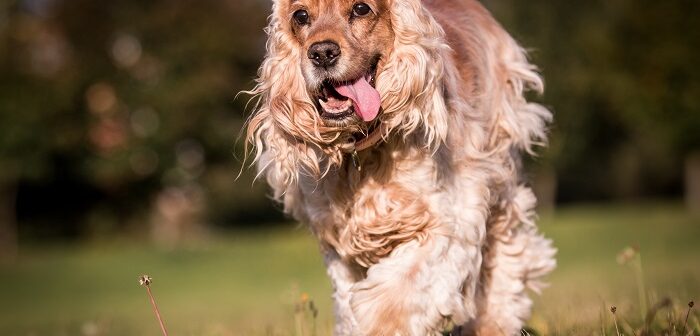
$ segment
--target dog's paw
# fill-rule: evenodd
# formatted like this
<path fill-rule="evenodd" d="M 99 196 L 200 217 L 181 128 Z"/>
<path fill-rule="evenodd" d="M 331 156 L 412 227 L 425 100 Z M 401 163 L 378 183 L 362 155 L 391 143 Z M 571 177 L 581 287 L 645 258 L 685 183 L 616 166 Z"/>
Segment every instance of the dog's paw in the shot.
<path fill-rule="evenodd" d="M 410 318 L 411 309 L 405 301 L 406 296 L 406 292 L 401 293 L 405 288 L 399 288 L 387 282 L 381 283 L 366 280 L 356 284 L 353 288 L 350 303 L 351 307 L 357 326 L 360 335 L 385 335 L 389 336 L 400 335 L 410 335 L 409 329 L 407 325 Z"/>
<path fill-rule="evenodd" d="M 423 291 L 416 292 L 416 283 L 401 277 L 395 277 L 381 282 L 367 279 L 358 283 L 353 287 L 350 304 L 357 326 L 358 334 L 363 335 L 405 336 L 418 335 L 440 335 L 440 326 L 448 319 L 439 313 L 429 296 Z"/>

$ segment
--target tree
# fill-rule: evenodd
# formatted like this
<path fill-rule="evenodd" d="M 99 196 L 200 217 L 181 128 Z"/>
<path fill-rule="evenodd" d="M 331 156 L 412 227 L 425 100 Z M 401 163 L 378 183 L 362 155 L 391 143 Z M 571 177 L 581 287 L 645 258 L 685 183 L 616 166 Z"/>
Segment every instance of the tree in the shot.
<path fill-rule="evenodd" d="M 700 23 L 694 16 L 700 9 L 698 1 L 667 1 L 637 0 L 575 2 L 534 0 L 524 5 L 515 1 L 487 1 L 487 4 L 524 45 L 534 48 L 531 54 L 535 63 L 540 65 L 548 87 L 542 101 L 555 111 L 555 122 L 552 129 L 552 147 L 538 163 L 545 165 L 552 164 L 557 172 L 560 200 L 569 201 L 585 199 L 634 198 L 644 196 L 679 195 L 684 157 L 700 148 L 700 85 L 700 69 L 690 60 L 699 53 Z"/>
<path fill-rule="evenodd" d="M 46 230 L 84 234 L 141 226 L 157 208 L 159 196 L 165 190 L 179 189 L 192 191 L 202 197 L 211 192 L 231 192 L 207 184 L 234 183 L 238 171 L 232 154 L 236 149 L 235 137 L 244 121 L 244 100 L 234 101 L 236 92 L 249 87 L 264 50 L 264 28 L 267 5 L 256 0 L 155 1 L 147 2 L 132 0 L 109 3 L 95 0 L 47 1 L 20 0 L 3 5 L 7 24 L 0 26 L 0 138 L 0 196 L 0 213 L 13 218 L 15 191 L 20 188 L 20 215 L 33 219 L 40 218 L 48 203 L 60 204 L 57 211 L 69 217 L 47 216 Z M 206 211 L 212 221 L 249 209 L 251 202 L 262 202 L 262 190 L 258 189 L 259 198 Z M 13 225 L 2 225 L 0 237 L 11 235 Z M 48 188 L 58 189 L 56 198 L 41 196 Z M 26 185 L 39 185 L 33 193 Z"/>

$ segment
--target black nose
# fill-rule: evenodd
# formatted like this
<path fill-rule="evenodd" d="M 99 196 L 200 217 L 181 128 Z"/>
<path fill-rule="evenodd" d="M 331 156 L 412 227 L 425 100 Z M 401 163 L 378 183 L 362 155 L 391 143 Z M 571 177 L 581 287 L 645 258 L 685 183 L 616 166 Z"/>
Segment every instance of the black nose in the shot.
<path fill-rule="evenodd" d="M 339 45 L 334 42 L 330 41 L 325 41 L 321 42 L 318 42 L 311 45 L 308 51 L 308 56 L 309 58 L 315 66 L 327 68 L 328 67 L 335 65 L 341 52 Z"/>

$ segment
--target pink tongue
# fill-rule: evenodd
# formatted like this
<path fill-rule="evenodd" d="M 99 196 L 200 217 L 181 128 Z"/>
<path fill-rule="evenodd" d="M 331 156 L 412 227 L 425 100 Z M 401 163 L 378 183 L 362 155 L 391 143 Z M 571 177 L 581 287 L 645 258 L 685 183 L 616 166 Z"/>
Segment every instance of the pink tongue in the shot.
<path fill-rule="evenodd" d="M 365 78 L 361 78 L 353 83 L 336 86 L 333 88 L 340 94 L 352 100 L 355 111 L 364 121 L 372 121 L 377 115 L 380 108 L 380 96 L 378 91 L 371 86 Z"/>

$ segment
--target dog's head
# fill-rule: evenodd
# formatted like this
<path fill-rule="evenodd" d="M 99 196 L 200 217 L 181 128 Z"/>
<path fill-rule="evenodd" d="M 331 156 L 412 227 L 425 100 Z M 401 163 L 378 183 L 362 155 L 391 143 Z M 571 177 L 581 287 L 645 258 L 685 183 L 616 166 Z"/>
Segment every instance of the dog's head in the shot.
<path fill-rule="evenodd" d="M 360 122 L 372 122 L 377 116 L 381 106 L 381 95 L 375 88 L 379 62 L 390 54 L 394 38 L 386 0 L 373 1 L 337 0 L 294 0 L 280 3 L 288 10 L 282 10 L 282 15 L 286 15 L 293 38 L 302 52 L 300 65 L 308 93 L 325 125 L 343 126 Z"/>
<path fill-rule="evenodd" d="M 426 8 L 426 3 L 440 8 L 440 2 L 421 0 L 274 0 L 268 27 L 267 53 L 258 73 L 257 84 L 251 92 L 259 97 L 259 103 L 248 124 L 248 139 L 255 149 L 255 158 L 279 198 L 304 175 L 319 177 L 347 161 L 357 142 L 367 138 L 368 134 L 379 134 L 393 144 L 436 151 L 445 142 L 454 142 L 450 150 L 461 150 L 467 155 L 486 155 L 479 151 L 510 150 L 510 145 L 527 150 L 545 137 L 545 124 L 551 114 L 541 106 L 526 101 L 522 93 L 529 88 L 541 91 L 542 81 L 528 62 L 525 53 L 476 0 L 462 3 L 470 14 L 458 25 L 450 26 L 452 36 L 459 33 L 462 38 L 452 41 L 457 49 L 450 49 L 444 29 Z M 456 3 L 443 5 L 443 15 Z M 448 138 L 448 127 L 456 128 Z"/>
<path fill-rule="evenodd" d="M 316 154 L 305 163 L 326 161 L 336 164 L 342 163 L 342 148 L 347 152 L 348 144 L 361 139 L 381 123 L 383 135 L 423 130 L 431 143 L 444 136 L 446 120 L 440 114 L 446 111 L 441 77 L 444 72 L 442 58 L 448 49 L 444 42 L 444 33 L 419 0 L 275 0 L 268 29 L 267 55 L 259 71 L 258 84 L 252 93 L 260 95 L 261 103 L 249 126 L 249 137 L 260 151 L 264 142 L 270 149 L 273 138 L 296 147 L 302 146 L 308 157 L 307 147 L 313 147 Z M 304 162 L 305 157 L 297 157 L 297 161 Z"/>

